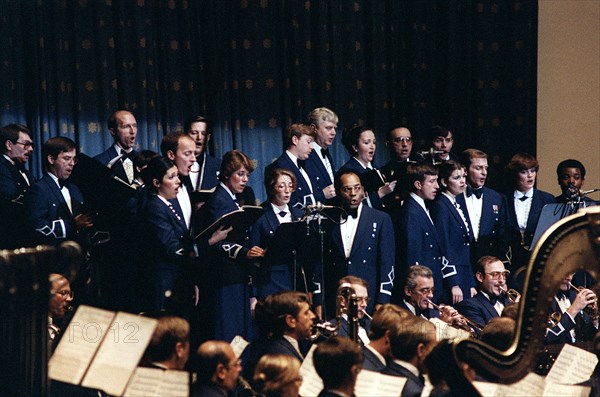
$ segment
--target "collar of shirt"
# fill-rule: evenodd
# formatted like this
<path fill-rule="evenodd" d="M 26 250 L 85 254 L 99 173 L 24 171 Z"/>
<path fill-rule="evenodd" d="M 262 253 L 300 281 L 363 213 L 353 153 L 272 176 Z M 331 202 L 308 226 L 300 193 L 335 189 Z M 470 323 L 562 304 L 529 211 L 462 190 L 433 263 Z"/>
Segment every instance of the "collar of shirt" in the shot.
<path fill-rule="evenodd" d="M 230 196 L 233 199 L 231 200 L 237 201 L 237 199 L 236 197 L 230 190 L 223 182 L 220 182 L 220 186 L 222 186 Z"/>
<path fill-rule="evenodd" d="M 410 310 L 413 315 L 416 315 L 416 308 L 409 302 L 405 300 L 404 299 L 404 303 L 409 310 Z"/>
<path fill-rule="evenodd" d="M 283 335 L 283 338 L 289 342 L 300 355 L 301 356 L 303 356 L 300 350 L 298 341 L 294 338 L 288 335 Z"/>
<path fill-rule="evenodd" d="M 430 213 L 429 212 L 425 204 L 425 201 L 415 193 L 411 191 L 410 195 L 425 211 L 426 213 Z"/>
<path fill-rule="evenodd" d="M 286 213 L 286 215 L 281 219 L 284 219 L 290 216 L 291 211 L 290 213 L 289 207 L 287 204 L 280 208 L 273 203 L 271 201 L 271 206 L 275 214 L 280 218 L 282 218 L 278 216 L 281 211 L 285 211 Z"/>
<path fill-rule="evenodd" d="M 382 355 L 376 350 L 368 344 L 364 346 L 366 348 L 372 352 L 383 365 L 387 364 L 386 363 L 385 357 Z"/>
<path fill-rule="evenodd" d="M 323 148 L 315 141 L 314 140 L 311 144 L 312 148 L 316 151 L 320 158 L 321 156 L 322 158 L 321 153 L 321 149 L 325 149 L 327 148 Z"/>
<path fill-rule="evenodd" d="M 514 193 L 513 197 L 516 199 L 520 199 L 522 197 L 526 196 L 530 199 L 533 195 L 533 187 L 528 190 L 529 191 L 523 192 L 521 192 L 517 190 L 514 191 Z"/>
<path fill-rule="evenodd" d="M 63 188 L 60 185 L 58 177 L 53 174 L 54 173 L 48 172 L 48 174 L 54 181 L 59 188 L 60 191 Z"/>
<path fill-rule="evenodd" d="M 420 375 L 419 370 L 414 365 L 409 362 L 397 359 L 392 360 L 397 364 L 403 367 L 408 370 L 416 376 L 419 377 Z"/>
<path fill-rule="evenodd" d="M 357 216 L 356 218 L 348 217 L 349 220 L 351 218 L 354 219 L 357 223 L 360 218 L 363 206 L 363 204 L 361 201 L 359 205 L 357 208 Z M 342 220 L 343 222 L 343 217 Z"/>
<path fill-rule="evenodd" d="M 285 152 L 290 159 L 294 164 L 298 166 L 298 157 L 296 156 L 288 150 L 285 151 L 287 152 Z"/>
<path fill-rule="evenodd" d="M 14 166 L 16 164 L 10 157 L 5 154 L 3 154 L 4 158 L 8 160 L 6 161 L 10 161 L 8 162 L 10 163 Z"/>
<path fill-rule="evenodd" d="M 158 194 L 155 195 L 164 203 L 164 204 L 168 206 L 172 205 L 169 201 L 160 195 Z"/>
<path fill-rule="evenodd" d="M 122 148 L 119 144 L 115 143 L 114 142 L 113 146 L 117 153 L 117 155 L 121 155 L 121 151 L 123 150 L 124 151 L 128 154 L 132 152 L 133 150 L 133 148 L 126 149 Z"/>
<path fill-rule="evenodd" d="M 371 162 L 370 162 L 367 164 L 366 165 L 362 162 L 356 157 L 353 157 L 361 166 L 364 169 L 373 169 Z"/>
<path fill-rule="evenodd" d="M 456 203 L 456 197 L 450 193 L 446 191 L 445 191 L 441 194 L 448 198 L 452 205 L 453 204 L 455 207 Z"/>

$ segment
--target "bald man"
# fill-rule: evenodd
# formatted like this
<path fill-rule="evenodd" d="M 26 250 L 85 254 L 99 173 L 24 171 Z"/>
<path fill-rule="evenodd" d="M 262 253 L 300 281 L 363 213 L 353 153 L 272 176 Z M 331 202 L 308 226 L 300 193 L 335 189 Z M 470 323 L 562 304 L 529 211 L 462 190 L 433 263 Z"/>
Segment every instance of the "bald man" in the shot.
<path fill-rule="evenodd" d="M 202 343 L 196 352 L 196 366 L 194 369 L 198 376 L 197 383 L 194 388 L 191 395 L 194 397 L 224 397 L 235 390 L 242 368 L 240 360 L 235 354 L 231 346 L 227 342 L 212 340 Z"/>

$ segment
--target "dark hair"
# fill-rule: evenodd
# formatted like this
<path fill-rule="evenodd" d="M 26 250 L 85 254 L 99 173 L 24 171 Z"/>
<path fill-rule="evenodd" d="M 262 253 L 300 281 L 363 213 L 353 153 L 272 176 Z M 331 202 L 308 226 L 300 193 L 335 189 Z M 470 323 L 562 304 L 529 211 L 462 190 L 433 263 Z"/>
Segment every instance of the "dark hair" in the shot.
<path fill-rule="evenodd" d="M 113 112 L 109 117 L 107 121 L 107 125 L 109 130 L 113 130 L 117 128 L 117 118 L 119 113 L 127 113 L 132 115 L 133 117 L 133 113 L 129 111 L 124 109 L 120 109 Z"/>
<path fill-rule="evenodd" d="M 166 315 L 158 318 L 158 323 L 146 351 L 147 357 L 150 361 L 154 362 L 167 360 L 174 354 L 177 343 L 184 343 L 189 342 L 190 330 L 190 325 L 185 319 L 175 316 Z"/>
<path fill-rule="evenodd" d="M 284 134 L 284 145 L 286 149 L 290 148 L 293 144 L 293 137 L 297 137 L 299 139 L 304 135 L 308 135 L 314 138 L 315 134 L 313 130 L 311 129 L 309 125 L 301 123 L 295 123 L 287 127 Z"/>
<path fill-rule="evenodd" d="M 351 370 L 354 365 L 361 365 L 363 360 L 363 354 L 358 344 L 344 336 L 334 336 L 318 344 L 313 355 L 313 362 L 316 371 L 323 381 L 324 387 L 330 389 L 334 389 L 346 383 L 352 379 L 352 375 Z"/>
<path fill-rule="evenodd" d="M 77 147 L 74 141 L 68 138 L 64 137 L 54 137 L 47 140 L 42 146 L 42 156 L 44 164 L 46 171 L 49 171 L 50 164 L 48 161 L 48 155 L 55 159 L 57 158 L 60 153 L 64 152 L 68 152 L 75 149 L 77 153 Z"/>
<path fill-rule="evenodd" d="M 515 320 L 509 317 L 497 317 L 492 319 L 486 324 L 481 333 L 481 341 L 486 343 L 494 347 L 499 350 L 504 351 L 508 349 L 511 346 L 515 332 L 516 324 Z"/>
<path fill-rule="evenodd" d="M 584 166 L 580 161 L 573 159 L 568 159 L 560 162 L 557 167 L 556 170 L 557 175 L 558 179 L 560 179 L 565 168 L 576 168 L 580 170 L 581 176 L 583 180 L 585 178 L 586 170 Z"/>
<path fill-rule="evenodd" d="M 473 159 L 478 158 L 482 158 L 487 159 L 488 157 L 486 153 L 478 149 L 471 148 L 465 150 L 460 154 L 459 159 L 460 163 L 464 165 L 467 170 L 469 169 Z"/>
<path fill-rule="evenodd" d="M 177 150 L 181 139 L 190 139 L 193 143 L 193 139 L 186 133 L 180 132 L 182 131 L 178 131 L 165 135 L 162 140 L 160 146 L 162 156 L 167 157 L 167 154 L 170 150 L 174 155 Z"/>
<path fill-rule="evenodd" d="M 173 162 L 169 158 L 158 156 L 153 158 L 149 161 L 148 166 L 143 170 L 142 174 L 142 178 L 145 182 L 151 191 L 156 192 L 158 189 L 153 183 L 154 178 L 155 179 L 162 183 L 163 178 L 169 169 L 175 166 Z"/>
<path fill-rule="evenodd" d="M 344 170 L 335 175 L 334 182 L 334 186 L 336 191 L 339 192 L 340 190 L 343 186 L 342 181 L 342 177 L 346 175 L 350 175 L 351 174 L 356 176 L 360 179 L 360 178 L 357 173 L 351 170 Z"/>
<path fill-rule="evenodd" d="M 425 180 L 425 176 L 429 175 L 432 176 L 438 175 L 438 170 L 433 165 L 425 163 L 420 164 L 408 164 L 405 178 L 407 191 L 415 191 L 414 183 L 417 181 L 423 182 Z"/>
<path fill-rule="evenodd" d="M 492 263 L 497 262 L 501 262 L 501 261 L 498 257 L 492 256 L 482 256 L 476 263 L 474 267 L 474 274 L 478 273 L 484 274 L 485 272 L 485 266 Z"/>
<path fill-rule="evenodd" d="M 293 190 L 295 190 L 297 185 L 295 184 L 297 183 L 296 178 L 293 172 L 287 169 L 281 168 L 273 168 L 268 174 L 265 179 L 265 185 L 268 197 L 271 199 L 275 196 L 275 189 L 278 178 L 284 175 L 290 177 L 293 185 Z"/>
<path fill-rule="evenodd" d="M 270 323 L 272 334 L 275 336 L 282 336 L 287 329 L 286 316 L 289 315 L 297 317 L 300 311 L 300 303 L 310 303 L 305 293 L 294 291 L 283 291 L 268 296 L 265 298 L 264 305 L 271 319 Z"/>
<path fill-rule="evenodd" d="M 452 160 L 448 160 L 438 165 L 438 175 L 440 182 L 440 186 L 441 190 L 447 190 L 447 188 L 441 184 L 441 180 L 446 180 L 447 182 L 453 172 L 457 170 L 461 170 L 465 168 L 462 164 L 456 161 Z"/>
<path fill-rule="evenodd" d="M 368 335 L 371 340 L 377 340 L 385 336 L 386 331 L 391 331 L 401 323 L 401 319 L 412 315 L 413 314 L 398 306 L 393 304 L 382 304 L 374 314 L 369 328 Z"/>
<path fill-rule="evenodd" d="M 373 131 L 371 128 L 357 125 L 351 128 L 346 129 L 342 135 L 342 143 L 350 155 L 350 156 L 354 156 L 357 154 L 357 150 L 355 149 L 358 145 L 360 139 L 360 135 L 366 131 Z"/>
<path fill-rule="evenodd" d="M 186 121 L 184 125 L 184 132 L 187 133 L 191 130 L 191 124 L 201 122 L 206 124 L 207 128 L 207 134 L 209 135 L 211 134 L 209 120 L 205 117 L 200 115 L 196 115 L 187 120 Z"/>
<path fill-rule="evenodd" d="M 409 316 L 401 319 L 400 323 L 393 331 L 390 337 L 391 352 L 394 358 L 405 361 L 410 361 L 417 353 L 418 345 L 421 343 L 426 344 L 436 337 L 436 329 L 434 324 L 420 317 L 414 316 Z"/>
<path fill-rule="evenodd" d="M 233 150 L 226 153 L 223 157 L 220 169 L 219 178 L 220 181 L 223 182 L 229 178 L 233 173 L 242 168 L 246 168 L 249 173 L 253 172 L 255 168 L 254 164 L 250 158 L 239 150 Z"/>
<path fill-rule="evenodd" d="M 6 151 L 5 145 L 6 141 L 11 141 L 14 145 L 18 140 L 19 132 L 23 132 L 31 137 L 29 129 L 24 125 L 15 123 L 12 123 L 0 128 L 0 144 L 2 144 L 2 152 Z"/>
<path fill-rule="evenodd" d="M 388 143 L 392 142 L 392 137 L 393 131 L 394 131 L 398 129 L 407 129 L 410 134 L 412 140 L 412 133 L 408 127 L 404 125 L 399 125 L 401 126 L 395 127 L 393 128 L 388 131 L 386 135 L 386 140 Z"/>
<path fill-rule="evenodd" d="M 442 137 L 446 138 L 451 133 L 454 135 L 450 130 L 442 126 L 438 125 L 434 125 L 429 129 L 428 136 L 429 142 L 433 142 L 437 137 Z"/>

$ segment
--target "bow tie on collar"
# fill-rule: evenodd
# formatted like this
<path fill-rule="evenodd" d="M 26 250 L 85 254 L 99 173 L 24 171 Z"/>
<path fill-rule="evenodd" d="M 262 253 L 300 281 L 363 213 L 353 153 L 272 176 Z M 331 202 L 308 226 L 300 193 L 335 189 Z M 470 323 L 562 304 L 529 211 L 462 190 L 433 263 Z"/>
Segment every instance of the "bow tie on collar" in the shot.
<path fill-rule="evenodd" d="M 503 305 L 507 305 L 506 304 L 504 296 L 499 296 L 489 294 L 490 300 L 493 306 L 494 305 L 498 302 L 502 303 Z"/>
<path fill-rule="evenodd" d="M 560 300 L 565 299 L 569 299 L 570 301 L 570 295 L 569 297 L 568 291 L 565 291 L 559 290 L 556 295 L 557 299 Z"/>
<path fill-rule="evenodd" d="M 120 154 L 121 156 L 121 160 L 123 161 L 127 159 L 129 159 L 133 161 L 133 151 L 130 151 L 129 153 L 122 149 L 121 150 Z"/>
<path fill-rule="evenodd" d="M 519 200 L 524 202 L 525 201 L 529 198 L 529 197 L 525 195 L 520 198 L 519 199 Z"/>
<path fill-rule="evenodd" d="M 284 218 L 286 216 L 287 212 L 282 210 L 283 211 L 281 211 L 277 214 L 282 218 Z"/>
<path fill-rule="evenodd" d="M 321 148 L 321 154 L 323 158 L 327 158 L 330 159 L 331 155 L 330 157 L 329 149 L 327 148 Z"/>
<path fill-rule="evenodd" d="M 190 191 L 193 190 L 191 180 L 189 175 L 179 175 L 179 179 L 180 179 L 182 185 L 186 187 L 186 189 Z"/>
<path fill-rule="evenodd" d="M 345 218 L 351 217 L 355 219 L 358 218 L 358 208 L 351 209 L 345 208 L 344 209 L 345 211 L 347 216 Z"/>
<path fill-rule="evenodd" d="M 481 188 L 475 189 L 469 186 L 467 188 L 467 197 L 470 197 L 471 195 L 475 195 L 479 200 L 481 198 L 483 193 L 483 189 Z"/>
<path fill-rule="evenodd" d="M 65 180 L 58 179 L 59 188 L 62 189 L 63 187 L 68 186 L 68 182 L 69 181 Z"/>
<path fill-rule="evenodd" d="M 297 165 L 299 169 L 304 169 L 305 167 L 305 160 L 302 160 L 298 159 L 297 161 Z"/>

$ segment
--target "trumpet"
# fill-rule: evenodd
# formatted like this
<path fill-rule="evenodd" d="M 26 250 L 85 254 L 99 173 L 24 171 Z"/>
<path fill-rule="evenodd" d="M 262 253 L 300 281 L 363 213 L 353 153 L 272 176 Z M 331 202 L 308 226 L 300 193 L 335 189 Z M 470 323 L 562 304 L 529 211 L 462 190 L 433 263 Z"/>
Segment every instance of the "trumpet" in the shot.
<path fill-rule="evenodd" d="M 554 312 L 550 314 L 548 318 L 548 325 L 551 329 L 552 328 L 556 326 L 560 323 L 561 318 L 561 314 L 557 312 Z"/>
<path fill-rule="evenodd" d="M 598 300 L 596 296 L 596 299 L 591 303 L 586 306 L 583 311 L 593 319 L 598 319 L 599 315 L 598 306 Z M 569 281 L 569 286 L 575 290 L 576 290 L 578 294 L 583 290 L 587 288 L 583 287 L 577 287 L 570 282 Z"/>
<path fill-rule="evenodd" d="M 458 318 L 454 319 L 451 325 L 456 328 L 462 329 L 469 332 L 474 337 L 476 332 L 482 332 L 483 326 L 477 323 L 463 315 L 459 314 Z M 430 300 L 426 301 L 436 310 L 441 313 L 444 308 L 434 303 Z"/>
<path fill-rule="evenodd" d="M 513 289 L 509 289 L 505 290 L 504 288 L 500 287 L 500 289 L 505 296 L 506 294 L 506 296 L 510 302 L 511 303 L 517 303 L 520 301 L 521 295 L 519 292 Z"/>
<path fill-rule="evenodd" d="M 312 326 L 311 335 L 309 338 L 309 342 L 315 342 L 324 338 L 328 338 L 336 335 L 338 330 L 337 326 L 329 322 L 315 322 Z"/>

